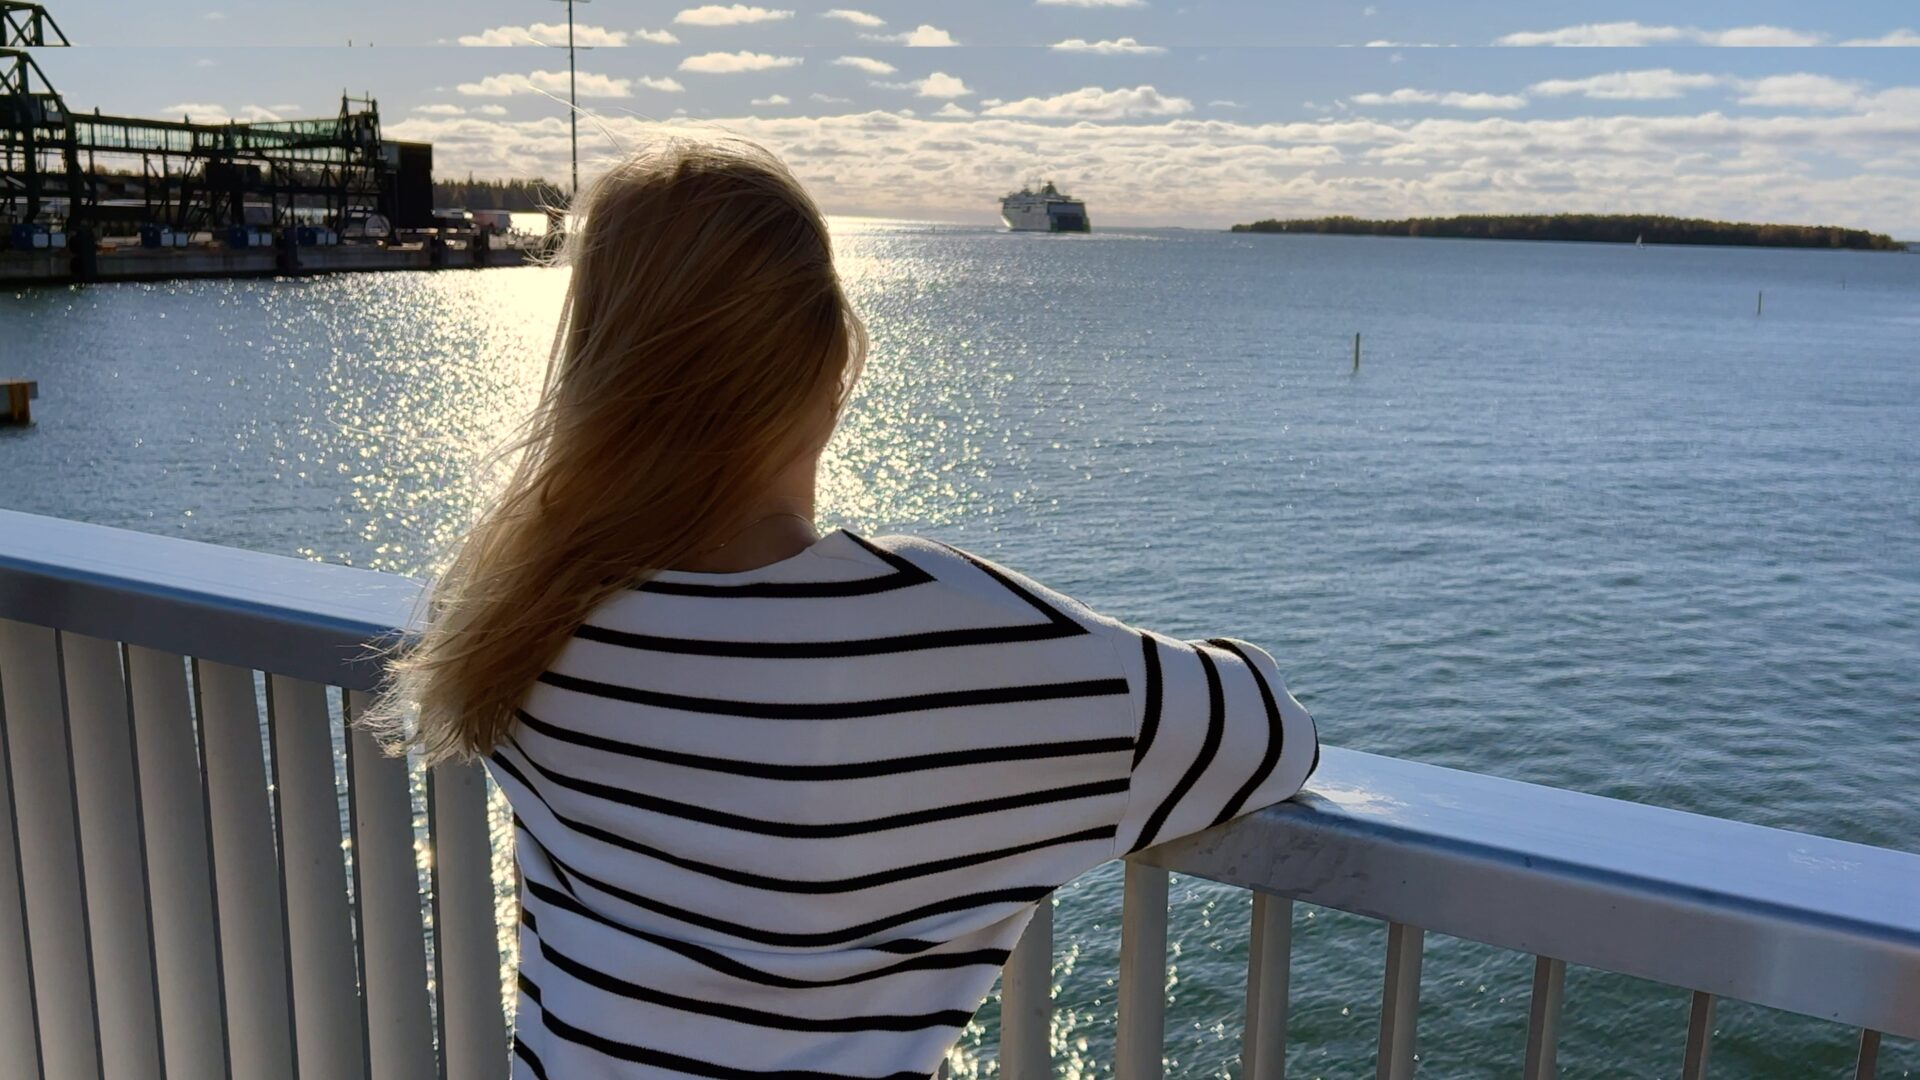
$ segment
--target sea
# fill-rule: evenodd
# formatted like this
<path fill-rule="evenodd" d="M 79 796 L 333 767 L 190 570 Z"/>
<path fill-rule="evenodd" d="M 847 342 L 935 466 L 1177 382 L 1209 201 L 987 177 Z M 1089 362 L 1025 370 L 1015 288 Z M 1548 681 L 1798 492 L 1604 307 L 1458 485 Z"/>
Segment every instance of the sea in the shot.
<path fill-rule="evenodd" d="M 1016 235 L 989 228 L 841 218 L 833 223 L 843 272 L 874 337 L 863 386 L 824 464 L 822 521 L 870 533 L 923 532 L 1011 565 L 1103 612 L 1182 637 L 1234 635 L 1268 647 L 1329 744 L 1920 853 L 1920 259 L 1910 255 L 1104 229 L 1089 236 Z M 30 289 L 0 295 L 0 370 L 40 381 L 33 428 L 0 430 L 0 507 L 414 575 L 427 569 L 481 501 L 492 452 L 538 394 L 567 271 L 523 269 Z M 1289 1075 L 1332 1080 L 1372 1075 L 1386 934 L 1380 923 L 1298 906 Z M 1176 876 L 1168 996 L 1168 1075 L 1237 1076 L 1249 900 L 1244 892 Z M 1525 1041 L 1532 958 L 1430 934 L 1419 1033 L 1425 1077 L 1516 1077 Z M 1562 1076 L 1671 1077 L 1680 1073 L 1688 993 L 1579 967 L 1567 976 Z M 1111 1075 L 1120 870 L 1109 866 L 1062 890 L 1058 908 L 1056 1059 L 1066 1078 Z M 1856 1031 L 1726 1001 L 1716 1014 L 1715 1076 L 1788 1080 L 1850 1076 Z M 994 1075 L 992 1002 L 955 1053 L 957 1076 Z M 1880 1076 L 1912 1076 L 1920 1046 L 1888 1043 Z"/>

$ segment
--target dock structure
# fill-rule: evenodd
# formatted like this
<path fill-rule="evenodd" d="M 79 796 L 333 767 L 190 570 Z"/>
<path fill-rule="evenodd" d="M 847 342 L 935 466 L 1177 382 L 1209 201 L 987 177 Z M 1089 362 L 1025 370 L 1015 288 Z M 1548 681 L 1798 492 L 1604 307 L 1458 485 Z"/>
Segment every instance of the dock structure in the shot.
<path fill-rule="evenodd" d="M 43 5 L 0 0 L 0 285 L 520 264 L 526 256 L 514 245 L 488 243 L 476 229 L 437 230 L 432 205 L 432 147 L 383 139 L 377 100 L 343 95 L 336 115 L 309 119 L 226 120 L 137 118 L 73 111 L 27 49 L 66 46 L 68 41 Z"/>
<path fill-rule="evenodd" d="M 0 424 L 26 425 L 32 423 L 30 402 L 38 396 L 37 382 L 25 380 L 0 379 Z"/>

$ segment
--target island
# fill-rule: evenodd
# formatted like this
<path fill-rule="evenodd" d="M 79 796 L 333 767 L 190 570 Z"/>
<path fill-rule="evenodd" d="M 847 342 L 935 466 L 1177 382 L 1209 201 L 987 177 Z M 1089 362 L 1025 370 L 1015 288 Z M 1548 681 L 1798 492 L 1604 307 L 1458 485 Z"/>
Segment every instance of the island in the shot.
<path fill-rule="evenodd" d="M 1555 214 L 1551 215 L 1466 215 L 1450 217 L 1373 220 L 1344 216 L 1287 220 L 1270 219 L 1231 227 L 1234 233 L 1287 233 L 1587 242 L 1838 249 L 1868 251 L 1900 251 L 1906 247 L 1887 235 L 1839 227 L 1739 223 L 1650 215 Z"/>

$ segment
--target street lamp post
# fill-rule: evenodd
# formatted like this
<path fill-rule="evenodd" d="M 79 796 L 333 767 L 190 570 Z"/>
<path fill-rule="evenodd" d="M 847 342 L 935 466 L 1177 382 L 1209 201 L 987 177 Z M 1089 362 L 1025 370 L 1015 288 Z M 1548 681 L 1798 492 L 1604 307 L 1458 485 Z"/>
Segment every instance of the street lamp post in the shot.
<path fill-rule="evenodd" d="M 575 0 L 564 0 L 567 6 L 567 14 L 569 66 L 569 108 L 572 174 L 572 197 L 577 198 L 579 187 L 578 158 L 578 130 L 577 85 L 574 36 L 574 10 Z M 580 3 L 590 2 L 590 0 L 576 0 Z"/>

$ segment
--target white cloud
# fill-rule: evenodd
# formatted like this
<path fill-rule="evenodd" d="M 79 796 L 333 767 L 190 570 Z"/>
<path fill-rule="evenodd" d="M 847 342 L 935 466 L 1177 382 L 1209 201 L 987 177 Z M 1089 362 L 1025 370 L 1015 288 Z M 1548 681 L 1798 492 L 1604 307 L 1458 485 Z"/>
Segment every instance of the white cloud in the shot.
<path fill-rule="evenodd" d="M 1192 112 L 1193 106 L 1189 99 L 1161 95 L 1154 86 L 1145 85 L 1133 88 L 1108 90 L 1093 86 L 1048 98 L 1032 97 L 991 106 L 985 110 L 986 115 L 1043 119 L 1121 119 L 1174 116 Z"/>
<path fill-rule="evenodd" d="M 680 71 L 709 74 L 726 74 L 779 69 L 797 66 L 803 62 L 801 58 L 776 56 L 769 54 L 741 51 L 732 53 L 714 52 L 688 57 L 678 66 Z"/>
<path fill-rule="evenodd" d="M 824 104 L 846 104 L 851 103 L 851 98 L 840 97 L 819 92 L 814 92 L 808 96 L 812 101 Z"/>
<path fill-rule="evenodd" d="M 480 114 L 490 116 L 504 116 L 508 114 L 509 110 L 503 106 L 489 103 L 477 107 L 474 111 Z"/>
<path fill-rule="evenodd" d="M 944 118 L 969 118 L 975 116 L 973 112 L 955 102 L 950 101 L 932 115 Z"/>
<path fill-rule="evenodd" d="M 435 103 L 416 106 L 413 111 L 425 115 L 450 116 L 464 115 L 466 111 L 462 106 L 444 103 Z"/>
<path fill-rule="evenodd" d="M 205 12 L 202 16 L 203 19 L 209 21 L 224 21 L 226 17 L 223 12 L 216 10 L 212 10 Z"/>
<path fill-rule="evenodd" d="M 671 77 L 659 77 L 641 76 L 637 81 L 642 85 L 648 88 L 667 93 L 680 93 L 685 91 L 685 86 Z"/>
<path fill-rule="evenodd" d="M 1281 214 L 1305 216 L 1343 213 L 1374 217 L 1467 213 L 1647 211 L 1723 219 L 1845 224 L 1920 237 L 1920 85 L 1882 89 L 1853 112 L 1706 111 L 1698 114 L 1354 116 L 1280 123 L 1241 122 L 1218 113 L 1107 120 L 1071 115 L 965 117 L 817 108 L 821 115 L 795 117 L 790 110 L 658 125 L 613 112 L 604 118 L 613 138 L 581 125 L 583 166 L 590 174 L 660 131 L 710 130 L 715 122 L 780 152 L 830 212 L 989 222 L 1000 185 L 1030 173 L 1036 148 L 1098 189 L 1075 187 L 1107 223 L 1218 225 Z M 568 123 L 561 110 L 543 107 L 521 120 L 411 115 L 388 122 L 390 137 L 435 142 L 436 164 L 444 173 L 507 177 L 563 174 L 568 156 Z"/>
<path fill-rule="evenodd" d="M 790 19 L 795 15 L 792 10 L 772 9 L 735 3 L 731 5 L 710 4 L 682 10 L 675 17 L 673 21 L 678 24 L 712 27 L 741 25 Z"/>
<path fill-rule="evenodd" d="M 1568 26 L 1553 30 L 1517 32 L 1500 37 L 1494 44 L 1512 46 L 1564 46 L 1631 47 L 1668 44 L 1692 44 L 1733 47 L 1786 46 L 1812 46 L 1825 42 L 1825 35 L 1760 24 L 1715 31 L 1689 27 L 1641 24 L 1636 20 Z"/>
<path fill-rule="evenodd" d="M 1085 8 L 1138 8 L 1147 6 L 1146 0 L 1035 0 L 1036 4 L 1043 6 L 1055 6 Z"/>
<path fill-rule="evenodd" d="M 1877 38 L 1854 39 L 1843 42 L 1844 46 L 1861 47 L 1920 47 L 1920 32 L 1912 29 L 1902 28 L 1890 32 Z"/>
<path fill-rule="evenodd" d="M 781 94 L 776 93 L 768 97 L 752 99 L 751 104 L 757 107 L 782 106 L 791 104 L 791 99 Z"/>
<path fill-rule="evenodd" d="M 1660 100 L 1678 98 L 1691 91 L 1715 87 L 1724 81 L 1717 75 L 1680 73 L 1669 69 L 1650 69 L 1609 73 L 1580 79 L 1559 79 L 1543 81 L 1530 87 L 1528 92 L 1551 97 L 1578 95 L 1600 100 Z"/>
<path fill-rule="evenodd" d="M 905 45 L 911 47 L 954 47 L 960 43 L 946 30 L 926 24 L 922 24 L 913 30 L 897 34 L 889 35 L 861 34 L 864 39 L 877 42 Z"/>
<path fill-rule="evenodd" d="M 236 110 L 229 110 L 222 105 L 207 103 L 178 103 L 163 107 L 161 115 L 170 118 L 178 116 L 199 123 L 224 123 L 230 121 L 257 122 L 262 121 L 276 121 L 284 119 L 282 112 L 291 108 L 284 106 L 279 109 L 258 105 L 245 105 Z"/>
<path fill-rule="evenodd" d="M 1145 45 L 1130 36 L 1112 40 L 1089 41 L 1079 38 L 1066 39 L 1051 46 L 1055 50 L 1106 55 L 1135 54 L 1160 54 L 1167 51 L 1164 47 Z"/>
<path fill-rule="evenodd" d="M 566 24 L 537 22 L 524 26 L 502 26 L 490 28 L 477 34 L 463 35 L 456 39 L 459 45 L 472 47 L 492 47 L 533 45 L 562 46 L 567 45 L 568 29 Z M 576 24 L 574 28 L 575 45 L 586 47 L 615 47 L 627 45 L 629 33 L 588 24 Z"/>
<path fill-rule="evenodd" d="M 678 44 L 680 39 L 669 30 L 658 30 L 638 29 L 631 32 L 632 36 L 638 40 L 654 44 L 667 45 Z"/>
<path fill-rule="evenodd" d="M 885 19 L 866 12 L 850 9 L 833 9 L 822 13 L 821 17 L 849 22 L 858 26 L 871 28 L 885 25 Z"/>
<path fill-rule="evenodd" d="M 569 74 L 564 71 L 537 70 L 526 74 L 506 73 L 489 76 L 476 82 L 460 83 L 454 88 L 461 96 L 500 97 L 526 93 L 565 95 L 569 89 Z M 589 72 L 579 72 L 575 80 L 576 92 L 579 97 L 602 98 L 626 98 L 631 96 L 632 79 L 616 78 Z"/>
<path fill-rule="evenodd" d="M 1214 108 L 1237 109 L 1243 109 L 1247 106 L 1239 102 L 1226 99 L 1219 99 L 1208 102 L 1208 106 Z"/>
<path fill-rule="evenodd" d="M 971 96 L 974 92 L 959 78 L 940 72 L 935 72 L 924 79 L 915 81 L 911 84 L 920 97 L 947 99 Z"/>
<path fill-rule="evenodd" d="M 1766 77 L 1741 83 L 1740 104 L 1761 107 L 1801 109 L 1834 110 L 1858 108 L 1868 103 L 1861 84 L 1818 74 L 1801 73 Z"/>
<path fill-rule="evenodd" d="M 878 59 L 858 56 L 841 56 L 831 62 L 836 66 L 850 67 L 874 75 L 884 75 L 896 73 L 897 69 L 894 65 Z"/>
<path fill-rule="evenodd" d="M 1349 99 L 1353 104 L 1365 106 L 1400 106 L 1425 104 L 1472 111 L 1505 111 L 1523 108 L 1527 103 L 1525 96 L 1464 92 L 1436 92 L 1403 87 L 1390 93 L 1365 93 L 1354 95 Z"/>

